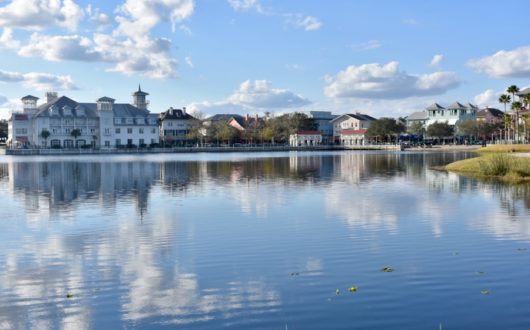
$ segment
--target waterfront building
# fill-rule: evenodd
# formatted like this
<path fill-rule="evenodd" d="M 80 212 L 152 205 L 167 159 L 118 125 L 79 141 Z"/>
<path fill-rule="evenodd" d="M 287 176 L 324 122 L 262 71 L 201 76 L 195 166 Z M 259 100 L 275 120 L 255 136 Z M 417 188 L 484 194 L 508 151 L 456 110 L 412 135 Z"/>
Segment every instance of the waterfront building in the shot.
<path fill-rule="evenodd" d="M 326 111 L 308 111 L 308 117 L 313 119 L 317 125 L 317 130 L 321 132 L 322 138 L 322 144 L 333 144 L 333 125 L 330 121 L 337 117 L 337 115 L 333 115 L 332 112 Z"/>
<path fill-rule="evenodd" d="M 320 131 L 314 130 L 300 130 L 295 133 L 290 135 L 289 142 L 290 146 L 314 146 L 322 144 L 322 135 Z"/>
<path fill-rule="evenodd" d="M 329 122 L 333 125 L 333 139 L 335 143 L 340 144 L 342 140 L 341 139 L 341 132 L 344 130 L 358 130 L 369 129 L 371 122 L 375 121 L 376 119 L 368 115 L 357 112 L 358 113 L 352 114 L 344 114 L 336 117 Z"/>
<path fill-rule="evenodd" d="M 415 112 L 405 118 L 406 123 L 406 127 L 408 128 L 415 124 L 419 124 L 423 126 L 424 128 L 426 123 L 429 118 L 428 112 L 426 111 L 418 111 L 420 112 Z"/>
<path fill-rule="evenodd" d="M 346 146 L 356 146 L 365 145 L 367 141 L 367 129 L 342 129 L 340 135 L 340 144 Z"/>
<path fill-rule="evenodd" d="M 181 109 L 175 109 L 171 107 L 160 115 L 160 138 L 163 143 L 172 145 L 177 144 L 181 145 L 189 140 L 189 135 L 192 129 L 199 126 L 199 120 L 187 113 L 185 106 Z"/>
<path fill-rule="evenodd" d="M 482 122 L 490 124 L 496 124 L 503 123 L 504 121 L 504 112 L 500 110 L 499 109 L 486 107 L 486 108 L 479 110 L 476 115 L 476 120 Z"/>
<path fill-rule="evenodd" d="M 467 120 L 476 120 L 476 114 L 479 108 L 469 102 L 465 105 L 458 102 L 454 102 L 446 108 L 442 106 L 437 103 L 435 103 L 426 108 L 428 114 L 428 118 L 426 122 L 426 128 L 432 124 L 437 123 L 446 123 L 452 126 L 456 126 L 459 122 Z"/>
<path fill-rule="evenodd" d="M 143 146 L 154 143 L 158 143 L 159 137 L 158 115 L 150 113 L 147 109 L 148 102 L 146 98 L 147 93 L 143 92 L 140 87 L 133 95 L 133 104 L 115 103 L 115 100 L 109 97 L 101 97 L 94 103 L 80 103 L 66 96 L 58 97 L 57 93 L 51 92 L 46 93 L 46 103 L 37 106 L 37 97 L 29 95 L 22 98 L 23 108 L 22 112 L 13 112 L 9 120 L 9 133 L 8 144 L 12 147 L 20 146 L 64 148 L 82 147 L 86 145 L 102 148 Z"/>

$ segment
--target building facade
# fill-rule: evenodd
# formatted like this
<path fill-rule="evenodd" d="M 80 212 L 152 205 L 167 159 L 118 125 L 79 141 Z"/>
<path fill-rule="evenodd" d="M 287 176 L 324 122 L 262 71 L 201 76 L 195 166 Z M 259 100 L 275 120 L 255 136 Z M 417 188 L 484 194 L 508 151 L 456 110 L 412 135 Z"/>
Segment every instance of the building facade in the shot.
<path fill-rule="evenodd" d="M 474 105 L 470 103 L 464 105 L 458 102 L 454 102 L 446 108 L 442 106 L 437 103 L 435 103 L 426 108 L 428 114 L 428 118 L 426 122 L 426 128 L 432 124 L 437 123 L 446 123 L 452 126 L 457 126 L 458 122 L 469 120 L 476 120 L 476 113 L 478 112 L 478 108 Z"/>
<path fill-rule="evenodd" d="M 344 130 L 361 130 L 368 129 L 371 123 L 376 120 L 376 119 L 368 115 L 359 113 L 353 114 L 344 114 L 337 117 L 331 120 L 330 122 L 333 126 L 333 138 L 335 143 L 340 144 L 341 142 L 341 132 Z"/>
<path fill-rule="evenodd" d="M 187 113 L 185 106 L 181 109 L 175 109 L 171 107 L 160 115 L 160 139 L 164 144 L 175 145 L 181 145 L 185 143 L 189 140 L 189 135 L 192 129 L 198 127 L 199 123 L 199 120 Z"/>
<path fill-rule="evenodd" d="M 303 146 L 316 146 L 322 144 L 322 136 L 320 131 L 313 130 L 309 131 L 304 131 L 302 130 L 290 135 L 289 142 L 290 146 L 298 147 Z"/>
<path fill-rule="evenodd" d="M 133 104 L 127 104 L 115 103 L 114 99 L 107 97 L 102 97 L 94 103 L 79 103 L 65 96 L 58 97 L 56 93 L 50 92 L 46 94 L 46 103 L 37 106 L 37 97 L 29 95 L 22 98 L 23 108 L 22 112 L 13 112 L 9 121 L 9 132 L 8 145 L 12 147 L 24 146 L 36 147 L 70 148 L 88 146 L 101 148 L 145 146 L 159 141 L 159 134 L 158 115 L 150 113 L 147 109 L 146 93 L 139 88 L 133 95 Z"/>

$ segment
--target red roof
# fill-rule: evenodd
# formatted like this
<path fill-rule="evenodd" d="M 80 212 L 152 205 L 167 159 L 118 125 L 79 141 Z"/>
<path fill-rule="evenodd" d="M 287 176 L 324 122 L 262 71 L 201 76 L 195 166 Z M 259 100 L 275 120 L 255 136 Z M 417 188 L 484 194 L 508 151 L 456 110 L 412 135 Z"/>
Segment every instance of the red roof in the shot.
<path fill-rule="evenodd" d="M 341 135 L 364 135 L 367 131 L 367 129 L 356 129 L 358 130 L 352 129 L 343 129 L 345 130 L 341 130 Z"/>
<path fill-rule="evenodd" d="M 321 132 L 316 130 L 301 130 L 296 133 L 296 134 L 301 135 L 321 135 Z"/>

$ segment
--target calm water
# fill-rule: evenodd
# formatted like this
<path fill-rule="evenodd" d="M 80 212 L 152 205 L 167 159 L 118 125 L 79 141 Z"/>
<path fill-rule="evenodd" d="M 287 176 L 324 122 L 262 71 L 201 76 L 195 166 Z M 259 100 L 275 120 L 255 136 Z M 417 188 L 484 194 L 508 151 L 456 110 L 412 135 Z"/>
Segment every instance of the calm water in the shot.
<path fill-rule="evenodd" d="M 460 153 L 404 153 L 346 152 L 332 153 L 210 154 L 52 158 L 0 157 L 0 329 L 47 328 L 95 329 L 142 328 L 218 329 L 440 329 L 512 329 L 530 329 L 530 212 L 530 184 L 513 187 L 474 180 L 428 169 L 471 155 Z M 385 265 L 393 268 L 395 272 L 380 272 Z M 359 289 L 352 294 L 348 290 L 352 285 Z"/>

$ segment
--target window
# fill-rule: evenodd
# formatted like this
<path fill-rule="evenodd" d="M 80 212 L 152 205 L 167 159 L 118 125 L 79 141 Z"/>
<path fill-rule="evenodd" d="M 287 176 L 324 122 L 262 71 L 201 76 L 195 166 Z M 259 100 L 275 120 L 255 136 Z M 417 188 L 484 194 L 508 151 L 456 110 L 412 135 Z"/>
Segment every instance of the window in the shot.
<path fill-rule="evenodd" d="M 96 131 L 94 128 L 91 128 L 90 131 L 90 133 L 94 134 Z"/>
<path fill-rule="evenodd" d="M 65 131 L 66 134 L 70 134 L 71 130 L 70 128 L 66 128 Z"/>
<path fill-rule="evenodd" d="M 110 141 L 106 140 L 104 143 L 105 147 L 110 147 Z"/>
<path fill-rule="evenodd" d="M 20 134 L 27 134 L 27 128 L 18 128 L 15 130 L 17 135 Z"/>
<path fill-rule="evenodd" d="M 125 118 L 121 118 L 121 123 L 124 124 L 126 123 L 126 119 Z"/>
<path fill-rule="evenodd" d="M 139 128 L 139 132 L 140 134 L 144 134 L 144 129 L 143 128 Z"/>
<path fill-rule="evenodd" d="M 120 128 L 116 128 L 115 131 L 116 134 L 120 134 L 121 133 L 121 129 Z"/>
<path fill-rule="evenodd" d="M 156 134 L 156 128 L 152 128 L 151 131 L 152 134 Z"/>
<path fill-rule="evenodd" d="M 105 135 L 110 135 L 111 134 L 110 129 L 111 128 L 105 128 Z"/>
<path fill-rule="evenodd" d="M 127 132 L 128 134 L 132 134 L 133 133 L 133 129 L 131 128 L 127 128 Z"/>
<path fill-rule="evenodd" d="M 58 131 L 56 128 L 52 128 L 52 134 L 57 134 L 57 130 Z"/>
<path fill-rule="evenodd" d="M 120 139 L 116 139 L 115 144 L 116 146 L 120 146 L 121 144 L 121 140 Z"/>
<path fill-rule="evenodd" d="M 173 123 L 172 122 L 168 122 L 167 125 L 168 127 L 172 127 L 173 125 Z"/>
<path fill-rule="evenodd" d="M 139 139 L 139 145 L 141 145 L 145 144 L 144 141 L 144 139 Z"/>

